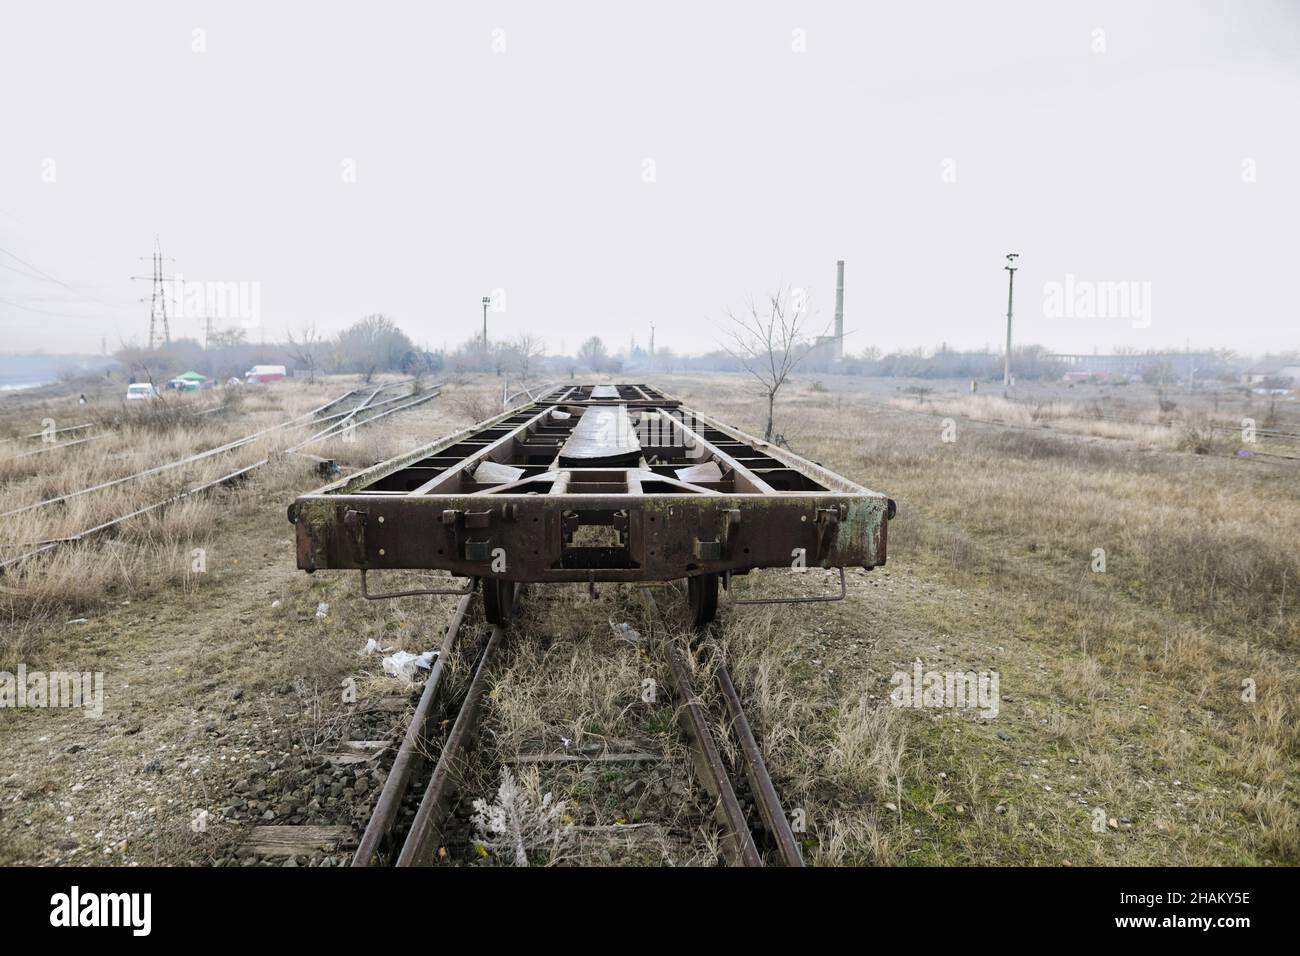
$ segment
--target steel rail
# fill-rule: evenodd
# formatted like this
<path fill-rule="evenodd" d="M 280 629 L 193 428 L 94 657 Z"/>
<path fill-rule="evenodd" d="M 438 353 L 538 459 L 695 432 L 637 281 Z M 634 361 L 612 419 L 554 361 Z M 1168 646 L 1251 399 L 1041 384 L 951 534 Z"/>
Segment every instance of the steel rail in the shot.
<path fill-rule="evenodd" d="M 1 513 L 0 518 L 11 516 L 69 500 L 83 495 L 170 470 L 200 461 L 224 452 L 235 450 L 269 434 L 289 428 L 297 422 L 313 417 L 321 411 L 332 406 L 342 399 L 356 393 L 355 390 L 317 408 L 251 434 L 190 456 L 92 486 Z"/>
<path fill-rule="evenodd" d="M 441 646 L 403 740 L 353 858 L 352 867 L 370 867 L 393 831 L 400 806 L 409 789 L 412 779 L 425 762 L 425 731 L 435 700 L 439 695 L 449 656 L 453 653 L 459 633 L 472 601 L 472 594 L 466 594 L 458 603 L 449 623 Z"/>
<path fill-rule="evenodd" d="M 44 438 L 47 434 L 56 435 L 65 432 L 76 431 L 94 427 L 94 422 L 54 429 L 48 432 L 44 431 L 28 435 L 14 436 L 0 439 L 0 444 L 5 444 L 16 441 Z"/>
<path fill-rule="evenodd" d="M 378 409 L 402 401 L 411 397 L 411 393 L 386 399 L 382 401 L 374 402 L 366 406 L 363 411 Z M 316 419 L 315 424 L 320 424 L 348 416 L 349 412 L 345 411 L 343 412 L 337 412 Z M 440 388 L 442 385 L 433 385 L 428 388 Z"/>
<path fill-rule="evenodd" d="M 374 422 L 396 412 L 400 412 L 432 400 L 440 395 L 441 385 L 434 385 L 412 400 L 351 424 L 348 420 L 359 412 L 368 411 L 377 406 L 361 405 L 345 418 L 305 440 L 285 450 L 286 453 L 296 452 L 307 446 L 340 433 L 349 427 L 357 427 Z"/>
<path fill-rule="evenodd" d="M 715 678 L 721 692 L 732 728 L 740 744 L 745 772 L 764 824 L 775 840 L 778 854 L 784 866 L 803 867 L 804 863 L 800 849 L 764 761 L 759 746 L 743 709 L 740 698 L 725 664 L 720 658 L 716 661 Z"/>
<path fill-rule="evenodd" d="M 503 410 L 508 410 L 516 399 L 521 395 L 527 395 L 530 402 L 538 402 L 558 387 L 549 383 L 537 386 L 525 386 L 511 394 L 506 395 L 503 399 Z"/>
<path fill-rule="evenodd" d="M 760 867 L 764 865 L 709 726 L 704 708 L 694 690 L 687 667 L 671 638 L 667 637 L 660 641 L 660 649 L 667 661 L 678 701 L 677 715 L 693 744 L 693 750 L 701 779 L 715 801 L 715 813 L 724 829 L 724 844 L 729 861 L 734 865 Z M 648 588 L 643 587 L 640 592 L 652 615 L 657 614 L 657 606 Z"/>
<path fill-rule="evenodd" d="M 251 464 L 149 505 L 77 533 L 73 535 L 42 542 L 33 550 L 9 559 L 0 563 L 0 576 L 8 568 L 53 549 L 60 545 L 79 541 L 138 516 L 145 514 L 232 481 L 270 462 L 272 456 L 267 456 Z M 438 388 L 434 388 L 431 393 L 405 405 L 400 405 L 356 424 L 363 425 L 430 400 L 439 394 Z M 331 437 L 337 426 L 332 426 L 303 442 L 284 451 L 290 453 L 325 437 Z M 352 412 L 364 410 L 364 404 Z"/>
<path fill-rule="evenodd" d="M 487 691 L 488 675 L 505 640 L 505 627 L 497 623 L 493 628 L 479 661 L 462 705 L 440 754 L 431 779 L 396 863 L 399 867 L 428 865 L 433 862 L 446 814 L 450 808 L 452 798 L 459 785 L 465 759 L 476 735 Z M 512 598 L 516 602 L 523 587 L 515 585 Z"/>
<path fill-rule="evenodd" d="M 83 444 L 107 437 L 112 432 L 100 432 L 86 437 L 56 444 L 50 444 L 38 449 L 13 456 L 13 460 L 19 460 L 52 451 Z"/>

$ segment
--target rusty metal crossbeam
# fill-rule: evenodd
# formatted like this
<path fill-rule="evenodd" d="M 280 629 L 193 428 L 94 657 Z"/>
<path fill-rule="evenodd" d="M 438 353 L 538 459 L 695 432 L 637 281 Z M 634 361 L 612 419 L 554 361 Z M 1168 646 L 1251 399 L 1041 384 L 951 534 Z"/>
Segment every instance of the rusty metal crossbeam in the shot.
<path fill-rule="evenodd" d="M 743 574 L 755 568 L 879 566 L 886 560 L 887 524 L 894 514 L 893 502 L 812 462 L 699 414 L 648 385 L 555 386 L 534 401 L 297 499 L 289 511 L 296 530 L 298 566 L 303 569 L 441 569 L 462 577 L 481 577 L 502 582 L 658 582 L 698 576 L 716 593 L 718 574 Z M 701 606 L 707 616 L 714 602 L 706 598 Z"/>

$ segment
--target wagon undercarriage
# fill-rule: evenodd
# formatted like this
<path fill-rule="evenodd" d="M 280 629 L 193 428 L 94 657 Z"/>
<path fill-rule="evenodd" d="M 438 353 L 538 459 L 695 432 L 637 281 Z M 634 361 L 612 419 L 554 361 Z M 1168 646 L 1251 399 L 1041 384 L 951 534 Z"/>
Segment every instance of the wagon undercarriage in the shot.
<path fill-rule="evenodd" d="M 647 385 L 558 386 L 532 402 L 300 498 L 289 509 L 297 530 L 297 561 L 301 569 L 439 569 L 482 581 L 490 616 L 514 583 L 567 582 L 663 582 L 687 578 L 697 624 L 713 617 L 719 577 L 775 567 L 870 568 L 885 563 L 887 528 L 894 502 L 795 455 L 702 416 Z"/>

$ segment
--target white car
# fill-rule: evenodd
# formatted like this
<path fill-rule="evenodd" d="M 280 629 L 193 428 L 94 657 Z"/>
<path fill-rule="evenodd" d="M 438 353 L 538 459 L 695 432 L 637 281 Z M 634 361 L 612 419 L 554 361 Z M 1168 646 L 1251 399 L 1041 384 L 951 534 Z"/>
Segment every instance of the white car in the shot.
<path fill-rule="evenodd" d="M 137 383 L 128 385 L 127 392 L 125 397 L 127 401 L 138 400 L 147 400 L 156 399 L 160 397 L 156 387 L 149 383 Z"/>

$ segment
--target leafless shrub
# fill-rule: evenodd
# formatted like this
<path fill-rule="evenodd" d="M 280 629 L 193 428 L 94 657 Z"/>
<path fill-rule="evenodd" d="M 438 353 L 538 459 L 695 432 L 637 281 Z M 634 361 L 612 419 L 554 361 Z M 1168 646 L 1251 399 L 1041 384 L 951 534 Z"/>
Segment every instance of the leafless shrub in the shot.
<path fill-rule="evenodd" d="M 451 398 L 451 404 L 461 415 L 472 423 L 483 421 L 500 413 L 499 405 L 492 397 L 476 391 L 459 391 Z"/>
<path fill-rule="evenodd" d="M 537 789 L 536 774 L 532 774 L 533 787 L 521 786 L 508 767 L 501 767 L 500 784 L 491 803 L 483 799 L 473 800 L 473 821 L 480 844 L 512 862 L 516 866 L 529 866 L 529 853 L 545 853 L 548 862 L 555 862 L 572 832 L 571 826 L 563 822 L 565 801 L 556 801 L 550 791 L 539 796 L 529 791 Z"/>
<path fill-rule="evenodd" d="M 351 716 L 341 704 L 336 683 L 314 676 L 310 678 L 298 677 L 293 683 L 295 699 L 297 706 L 293 711 L 293 736 L 295 744 L 307 755 L 316 756 L 333 746 L 343 737 Z"/>
<path fill-rule="evenodd" d="M 728 312 L 729 325 L 727 329 L 729 340 L 723 348 L 739 362 L 743 370 L 760 383 L 766 400 L 767 413 L 763 436 L 767 442 L 773 439 L 774 408 L 777 396 L 796 366 L 809 354 L 809 344 L 806 340 L 809 315 L 805 304 L 795 302 L 789 289 L 779 289 L 766 297 L 762 304 L 750 299 L 742 312 Z"/>

